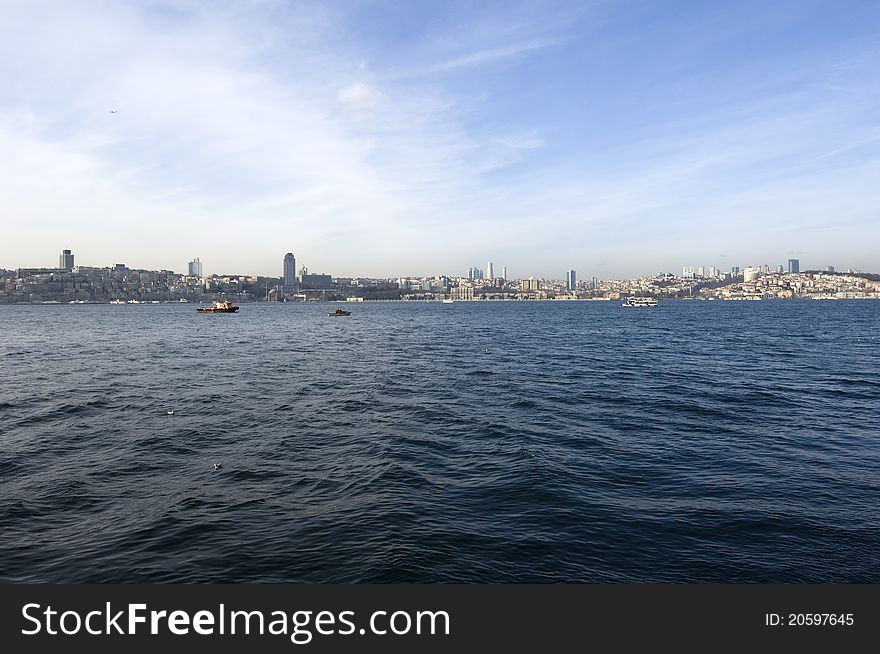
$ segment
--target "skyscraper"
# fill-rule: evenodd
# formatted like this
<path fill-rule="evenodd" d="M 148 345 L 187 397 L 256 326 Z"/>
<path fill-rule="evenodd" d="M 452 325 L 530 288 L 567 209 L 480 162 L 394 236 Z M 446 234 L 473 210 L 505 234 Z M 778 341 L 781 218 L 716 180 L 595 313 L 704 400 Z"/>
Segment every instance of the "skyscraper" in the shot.
<path fill-rule="evenodd" d="M 492 280 L 490 279 L 494 279 L 494 270 L 492 261 L 488 261 L 487 263 L 486 272 L 486 278 Z"/>
<path fill-rule="evenodd" d="M 799 273 L 800 269 L 800 264 L 799 259 L 788 259 L 788 273 Z"/>
<path fill-rule="evenodd" d="M 507 282 L 508 274 L 508 270 L 507 266 L 503 266 L 502 269 L 502 279 Z"/>
<path fill-rule="evenodd" d="M 576 291 L 576 271 L 572 270 L 568 270 L 566 273 L 566 290 L 571 291 Z"/>
<path fill-rule="evenodd" d="M 69 249 L 64 249 L 59 256 L 59 268 L 67 271 L 71 271 L 74 266 L 74 256 Z"/>
<path fill-rule="evenodd" d="M 194 260 L 188 263 L 188 276 L 201 278 L 203 275 L 203 270 L 202 263 L 199 258 L 195 258 Z"/>
<path fill-rule="evenodd" d="M 283 284 L 286 290 L 291 290 L 295 288 L 296 284 L 296 263 L 294 253 L 289 252 L 285 254 L 283 261 Z"/>

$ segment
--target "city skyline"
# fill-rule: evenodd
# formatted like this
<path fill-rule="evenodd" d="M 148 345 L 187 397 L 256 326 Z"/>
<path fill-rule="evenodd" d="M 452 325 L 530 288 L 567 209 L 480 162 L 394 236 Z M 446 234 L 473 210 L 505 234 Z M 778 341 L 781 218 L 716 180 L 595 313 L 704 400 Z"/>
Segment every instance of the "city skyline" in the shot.
<path fill-rule="evenodd" d="M 298 271 L 296 257 L 291 251 L 281 257 L 281 275 L 256 273 L 249 271 L 205 271 L 203 261 L 198 257 L 186 263 L 181 273 L 193 277 L 205 277 L 229 275 L 241 275 L 277 278 L 288 288 L 294 287 L 298 276 L 308 270 L 308 266 L 301 266 Z M 320 273 L 331 277 L 350 278 L 426 278 L 442 276 L 480 280 L 508 279 L 508 265 L 501 266 L 501 275 L 495 274 L 493 261 L 488 261 L 485 269 L 470 267 L 465 271 L 433 271 L 415 274 L 397 272 L 389 275 L 372 275 L 362 271 L 356 274 Z M 706 266 L 683 265 L 680 277 L 691 277 L 712 278 L 730 273 L 740 275 L 743 271 L 796 273 L 801 271 L 801 260 L 789 258 L 785 264 L 771 265 L 768 261 L 762 264 L 754 262 L 744 265 L 731 265 L 728 270 L 714 265 Z M 64 248 L 58 256 L 58 266 L 19 266 L 7 268 L 0 261 L 0 270 L 33 269 L 41 268 L 48 269 L 73 270 L 76 253 L 69 248 Z M 567 268 L 561 276 L 555 274 L 547 275 L 525 274 L 521 277 L 514 275 L 510 279 L 533 279 L 564 280 L 569 288 L 574 286 L 568 281 L 576 279 L 576 270 Z M 114 264 L 97 265 L 93 263 L 81 264 L 88 268 L 124 268 L 128 269 L 178 272 L 177 267 L 155 268 L 137 265 L 130 266 L 117 260 Z M 659 270 L 629 277 L 611 278 L 605 279 L 635 279 L 660 275 L 678 275 L 670 270 Z M 804 271 L 835 272 L 839 266 L 837 265 L 805 266 Z M 873 272 L 849 266 L 841 269 L 851 272 Z"/>
<path fill-rule="evenodd" d="M 0 214 L 0 267 L 55 266 L 59 244 L 76 252 L 77 262 L 136 262 L 144 268 L 177 270 L 197 252 L 208 270 L 277 276 L 279 242 L 309 266 L 343 276 L 429 275 L 438 270 L 461 273 L 480 261 L 509 266 L 514 276 L 558 277 L 569 268 L 602 278 L 627 278 L 680 269 L 686 262 L 726 269 L 798 259 L 808 268 L 879 270 L 880 124 L 875 108 L 880 92 L 880 56 L 875 45 L 880 6 L 870 2 L 830 3 L 633 3 L 373 3 L 159 2 L 6 3 L 0 34 L 5 85 L 0 90 Z"/>

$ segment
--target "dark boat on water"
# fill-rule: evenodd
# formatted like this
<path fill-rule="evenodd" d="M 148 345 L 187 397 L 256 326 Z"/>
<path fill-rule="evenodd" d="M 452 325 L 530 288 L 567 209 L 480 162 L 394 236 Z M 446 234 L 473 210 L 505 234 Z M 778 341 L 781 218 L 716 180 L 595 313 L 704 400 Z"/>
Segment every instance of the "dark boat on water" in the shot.
<path fill-rule="evenodd" d="M 233 313 L 238 311 L 239 307 L 234 305 L 229 301 L 227 300 L 222 302 L 214 301 L 210 307 L 198 307 L 196 312 L 217 313 Z"/>
<path fill-rule="evenodd" d="M 347 316 L 351 315 L 351 311 L 349 311 L 341 309 L 338 309 L 334 312 L 327 315 L 331 317 L 342 316 Z"/>

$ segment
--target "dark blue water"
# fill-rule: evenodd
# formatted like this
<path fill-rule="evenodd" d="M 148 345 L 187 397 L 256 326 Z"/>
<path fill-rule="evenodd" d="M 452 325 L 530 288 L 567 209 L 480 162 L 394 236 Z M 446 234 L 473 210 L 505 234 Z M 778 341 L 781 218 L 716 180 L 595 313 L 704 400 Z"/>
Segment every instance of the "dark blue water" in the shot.
<path fill-rule="evenodd" d="M 879 582 L 880 570 L 880 302 L 667 302 L 654 309 L 623 309 L 615 303 L 369 303 L 353 305 L 350 318 L 327 318 L 335 304 L 245 305 L 237 315 L 199 315 L 189 306 L 0 306 L 0 581 L 296 581 Z"/>

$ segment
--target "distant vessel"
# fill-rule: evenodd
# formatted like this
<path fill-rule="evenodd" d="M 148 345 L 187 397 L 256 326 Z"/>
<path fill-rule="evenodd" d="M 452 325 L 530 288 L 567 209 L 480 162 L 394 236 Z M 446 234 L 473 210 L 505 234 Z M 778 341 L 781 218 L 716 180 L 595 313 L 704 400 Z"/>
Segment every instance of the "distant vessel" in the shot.
<path fill-rule="evenodd" d="M 656 298 L 646 297 L 628 297 L 622 302 L 621 306 L 626 307 L 656 307 L 658 302 Z"/>
<path fill-rule="evenodd" d="M 238 311 L 240 307 L 232 305 L 230 301 L 226 300 L 221 302 L 215 301 L 213 302 L 211 307 L 198 307 L 196 312 L 226 313 L 233 313 Z"/>
<path fill-rule="evenodd" d="M 446 304 L 450 304 L 454 303 L 454 300 L 452 299 L 446 299 L 442 300 L 442 303 Z"/>
<path fill-rule="evenodd" d="M 351 311 L 349 311 L 341 309 L 336 309 L 336 311 L 332 313 L 330 313 L 327 315 L 331 317 L 342 316 L 347 316 L 351 315 Z"/>

